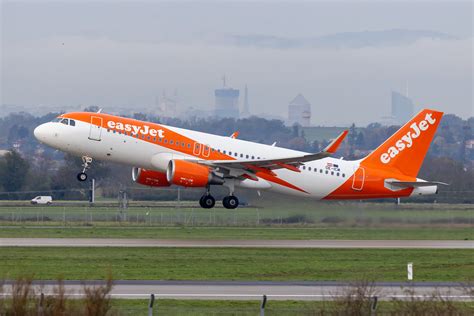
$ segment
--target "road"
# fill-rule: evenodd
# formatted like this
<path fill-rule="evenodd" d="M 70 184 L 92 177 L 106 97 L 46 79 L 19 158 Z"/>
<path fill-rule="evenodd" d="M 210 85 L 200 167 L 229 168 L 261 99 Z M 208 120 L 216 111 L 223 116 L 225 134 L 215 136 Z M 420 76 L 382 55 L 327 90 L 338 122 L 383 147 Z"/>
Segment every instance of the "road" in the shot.
<path fill-rule="evenodd" d="M 116 281 L 110 296 L 117 298 L 147 298 L 153 293 L 157 298 L 180 299 L 219 300 L 260 300 L 264 293 L 270 300 L 322 300 L 335 299 L 346 294 L 346 289 L 352 284 L 345 282 L 246 282 L 224 281 L 163 281 L 141 280 L 127 280 L 122 281 Z M 379 299 L 388 300 L 395 298 L 400 299 L 420 298 L 431 295 L 436 290 L 441 296 L 455 300 L 473 300 L 473 297 L 468 295 L 461 285 L 456 283 L 416 283 L 383 282 L 374 284 L 373 290 L 366 293 L 371 296 L 376 295 Z M 84 285 L 90 286 L 100 284 L 100 281 L 65 281 L 66 290 L 73 296 L 80 296 Z M 52 293 L 56 281 L 39 281 L 35 283 L 38 289 L 42 288 L 45 294 Z M 4 289 L 8 294 L 11 289 L 7 281 Z M 406 292 L 407 289 L 413 290 L 414 296 Z"/>
<path fill-rule="evenodd" d="M 0 247 L 9 247 L 13 246 L 30 247 L 162 247 L 193 248 L 200 247 L 223 248 L 397 248 L 438 249 L 474 249 L 474 241 L 466 240 L 184 240 L 162 239 L 117 239 L 95 238 L 0 238 Z"/>

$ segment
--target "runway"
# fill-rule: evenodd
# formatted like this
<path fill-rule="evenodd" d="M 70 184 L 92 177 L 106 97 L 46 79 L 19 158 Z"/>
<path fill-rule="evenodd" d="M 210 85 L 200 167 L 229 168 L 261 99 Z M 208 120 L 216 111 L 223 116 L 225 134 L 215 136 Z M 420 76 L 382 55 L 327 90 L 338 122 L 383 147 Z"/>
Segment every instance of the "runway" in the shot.
<path fill-rule="evenodd" d="M 139 280 L 116 281 L 110 296 L 117 298 L 148 298 L 154 293 L 156 298 L 180 299 L 215 300 L 260 300 L 264 294 L 271 300 L 325 300 L 336 299 L 346 294 L 346 290 L 351 284 L 347 282 L 244 282 L 222 281 L 162 281 Z M 376 296 L 381 300 L 421 298 L 431 295 L 435 290 L 442 296 L 454 300 L 470 300 L 474 299 L 457 283 L 436 283 L 430 282 L 424 283 L 383 282 L 374 284 L 373 291 L 368 291 L 367 295 Z M 85 283 L 89 286 L 104 283 L 99 281 L 65 281 L 66 290 L 72 296 L 80 297 Z M 56 284 L 55 281 L 39 281 L 34 284 L 46 294 L 53 293 L 53 289 Z M 4 290 L 8 293 L 11 289 L 7 282 Z M 407 289 L 413 290 L 413 296 L 407 293 Z"/>
<path fill-rule="evenodd" d="M 162 239 L 119 239 L 97 238 L 0 238 L 0 247 L 164 247 L 187 248 L 342 248 L 383 248 L 388 249 L 392 248 L 419 249 L 474 249 L 474 241 L 468 240 L 184 240 Z"/>

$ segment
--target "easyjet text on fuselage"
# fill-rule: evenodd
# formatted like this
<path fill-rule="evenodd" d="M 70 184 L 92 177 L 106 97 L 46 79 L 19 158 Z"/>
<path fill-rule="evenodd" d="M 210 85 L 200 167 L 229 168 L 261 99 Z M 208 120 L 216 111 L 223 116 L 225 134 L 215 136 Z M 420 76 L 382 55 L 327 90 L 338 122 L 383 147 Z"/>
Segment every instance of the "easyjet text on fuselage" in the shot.
<path fill-rule="evenodd" d="M 126 132 L 131 132 L 134 134 L 151 135 L 149 136 L 155 137 L 164 138 L 164 130 L 162 129 L 154 129 L 147 125 L 139 126 L 131 124 L 112 121 L 108 121 L 107 126 L 111 129 L 113 129 Z"/>

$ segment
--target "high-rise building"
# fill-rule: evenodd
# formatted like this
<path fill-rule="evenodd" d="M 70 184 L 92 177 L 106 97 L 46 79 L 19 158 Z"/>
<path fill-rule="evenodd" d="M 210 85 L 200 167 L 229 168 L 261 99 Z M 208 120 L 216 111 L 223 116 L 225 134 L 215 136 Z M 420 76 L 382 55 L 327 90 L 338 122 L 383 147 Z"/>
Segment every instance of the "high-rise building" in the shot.
<path fill-rule="evenodd" d="M 221 117 L 239 118 L 240 114 L 238 101 L 239 99 L 239 90 L 226 87 L 225 76 L 223 79 L 224 87 L 220 89 L 215 89 L 215 116 L 223 118 Z"/>
<path fill-rule="evenodd" d="M 289 104 L 288 109 L 288 124 L 291 125 L 298 124 L 304 127 L 310 126 L 311 116 L 311 104 L 306 100 L 302 94 L 298 94 Z"/>
<path fill-rule="evenodd" d="M 391 98 L 391 115 L 395 123 L 402 124 L 408 121 L 413 117 L 414 113 L 414 105 L 411 99 L 407 97 L 396 91 L 392 91 Z"/>
<path fill-rule="evenodd" d="M 163 95 L 159 100 L 157 97 L 155 102 L 159 104 L 158 105 L 159 114 L 166 117 L 176 117 L 177 115 L 177 97 L 178 99 L 177 91 L 175 91 L 173 97 L 167 96 L 166 91 L 163 91 Z"/>
<path fill-rule="evenodd" d="M 243 108 L 241 113 L 241 117 L 248 117 L 252 114 L 250 114 L 248 98 L 248 89 L 246 84 L 245 86 L 244 95 L 244 99 Z"/>

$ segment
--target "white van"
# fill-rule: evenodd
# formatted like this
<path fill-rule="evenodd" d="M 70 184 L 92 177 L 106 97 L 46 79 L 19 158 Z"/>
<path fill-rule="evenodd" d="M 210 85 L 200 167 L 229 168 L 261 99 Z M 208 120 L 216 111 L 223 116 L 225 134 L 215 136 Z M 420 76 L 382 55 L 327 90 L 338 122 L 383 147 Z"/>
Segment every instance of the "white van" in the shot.
<path fill-rule="evenodd" d="M 34 204 L 51 205 L 52 203 L 52 197 L 50 196 L 37 196 L 31 200 L 31 204 L 36 205 Z"/>

